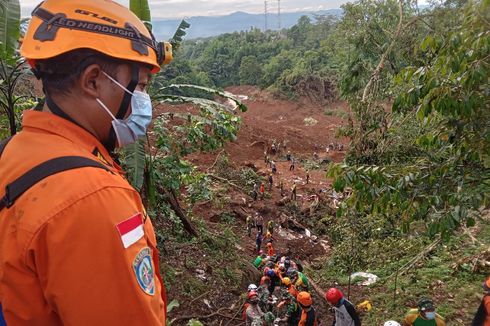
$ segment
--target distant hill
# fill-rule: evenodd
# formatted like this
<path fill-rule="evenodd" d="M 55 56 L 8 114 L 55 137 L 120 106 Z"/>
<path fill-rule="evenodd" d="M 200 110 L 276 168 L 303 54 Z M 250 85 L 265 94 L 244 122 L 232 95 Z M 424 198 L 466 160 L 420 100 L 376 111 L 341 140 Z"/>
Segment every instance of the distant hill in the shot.
<path fill-rule="evenodd" d="M 215 36 L 226 33 L 238 31 L 249 30 L 253 27 L 264 29 L 264 14 L 251 14 L 243 12 L 236 12 L 229 15 L 223 16 L 201 16 L 191 17 L 186 21 L 190 22 L 191 26 L 185 39 L 193 39 L 197 38 Z M 288 28 L 296 24 L 298 20 L 301 16 L 306 15 L 312 18 L 316 15 L 323 15 L 327 14 L 334 15 L 342 15 L 342 9 L 333 9 L 315 12 L 303 12 L 281 13 L 281 28 Z M 181 20 L 153 19 L 153 31 L 158 40 L 166 40 L 171 38 Z M 277 15 L 272 13 L 268 15 L 268 28 L 275 30 L 278 28 Z"/>

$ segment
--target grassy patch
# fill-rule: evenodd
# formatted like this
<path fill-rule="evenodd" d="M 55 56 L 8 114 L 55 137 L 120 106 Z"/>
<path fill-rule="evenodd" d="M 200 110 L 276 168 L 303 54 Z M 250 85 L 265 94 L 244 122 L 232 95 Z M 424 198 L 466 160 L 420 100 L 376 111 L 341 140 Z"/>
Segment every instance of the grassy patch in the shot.
<path fill-rule="evenodd" d="M 349 113 L 342 108 L 340 107 L 328 107 L 326 108 L 325 108 L 323 113 L 327 116 L 332 116 L 339 117 L 343 119 L 344 119 L 348 118 L 349 114 Z"/>
<path fill-rule="evenodd" d="M 365 299 L 371 300 L 374 309 L 362 317 L 364 325 L 382 325 L 384 321 L 391 319 L 401 321 L 409 309 L 416 306 L 419 299 L 425 297 L 432 298 L 436 304 L 438 313 L 446 318 L 448 325 L 469 325 L 475 313 L 481 299 L 481 287 L 486 271 L 473 272 L 464 266 L 456 263 L 467 257 L 472 257 L 486 249 L 490 244 L 490 225 L 482 225 L 480 230 L 475 236 L 483 245 L 472 243 L 470 238 L 464 234 L 457 234 L 447 242 L 442 243 L 430 254 L 416 264 L 405 273 L 397 278 L 389 276 L 424 249 L 432 240 L 419 236 L 401 240 L 398 245 L 393 237 L 375 241 L 365 248 L 369 253 L 367 272 L 372 272 L 380 277 L 379 281 L 371 287 L 363 287 L 354 285 L 352 301 L 358 303 Z M 348 275 L 345 268 L 335 263 L 335 245 L 334 255 L 330 260 L 326 261 L 322 270 L 317 272 L 311 271 L 313 278 L 321 284 L 331 285 L 336 283 L 346 290 L 348 285 Z"/>

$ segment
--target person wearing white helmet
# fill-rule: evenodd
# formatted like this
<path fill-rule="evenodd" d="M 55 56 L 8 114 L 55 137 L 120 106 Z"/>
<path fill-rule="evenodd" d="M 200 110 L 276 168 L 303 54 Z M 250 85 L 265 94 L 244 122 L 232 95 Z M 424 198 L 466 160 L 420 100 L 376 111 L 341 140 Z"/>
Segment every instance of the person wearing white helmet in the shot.
<path fill-rule="evenodd" d="M 386 321 L 384 324 L 384 326 L 401 326 L 398 322 L 390 320 L 391 321 Z"/>
<path fill-rule="evenodd" d="M 258 287 L 254 284 L 250 284 L 248 287 L 247 291 L 249 292 L 253 291 L 257 291 Z"/>

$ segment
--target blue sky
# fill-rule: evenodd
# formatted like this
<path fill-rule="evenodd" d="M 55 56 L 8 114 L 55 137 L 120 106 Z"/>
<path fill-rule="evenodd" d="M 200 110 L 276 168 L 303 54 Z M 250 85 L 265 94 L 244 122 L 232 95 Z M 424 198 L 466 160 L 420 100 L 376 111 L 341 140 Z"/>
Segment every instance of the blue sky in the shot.
<path fill-rule="evenodd" d="M 252 13 L 261 13 L 264 9 L 264 0 L 149 0 L 153 18 L 180 18 L 194 16 L 211 16 L 224 15 L 238 11 L 242 11 Z M 348 2 L 348 0 L 281 0 L 281 7 L 283 12 L 302 11 L 318 11 L 316 10 L 339 8 L 344 3 Z M 35 6 L 41 1 L 39 0 L 20 0 L 22 11 L 22 16 L 27 17 Z M 268 0 L 269 4 L 270 10 L 276 12 L 277 10 L 277 0 Z M 128 0 L 118 0 L 121 4 L 128 5 Z"/>

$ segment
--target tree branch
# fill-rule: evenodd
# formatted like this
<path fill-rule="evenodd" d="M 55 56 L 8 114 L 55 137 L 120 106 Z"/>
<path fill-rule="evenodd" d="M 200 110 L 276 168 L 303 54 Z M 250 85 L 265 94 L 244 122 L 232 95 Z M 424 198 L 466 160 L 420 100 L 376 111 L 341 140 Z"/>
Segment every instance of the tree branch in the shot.
<path fill-rule="evenodd" d="M 167 198 L 167 201 L 170 206 L 174 211 L 181 221 L 186 231 L 195 237 L 199 237 L 199 233 L 193 224 L 192 224 L 187 216 L 182 209 L 174 192 L 172 191 L 164 190 Z"/>
<path fill-rule="evenodd" d="M 373 72 L 370 79 L 367 84 L 363 92 L 362 102 L 365 102 L 368 96 L 374 82 L 379 76 L 380 73 L 383 68 L 387 57 L 392 50 L 399 36 L 402 29 L 403 23 L 403 4 L 401 0 L 399 2 L 399 22 L 395 34 L 391 43 L 387 49 L 382 56 L 378 65 Z"/>
<path fill-rule="evenodd" d="M 227 318 L 232 318 L 231 316 L 225 315 L 221 313 L 221 311 L 228 310 L 230 309 L 226 308 L 220 308 L 215 312 L 208 315 L 201 316 L 191 315 L 183 316 L 175 318 L 171 321 L 171 324 L 173 324 L 177 321 L 183 320 L 198 319 L 208 319 L 215 316 L 219 316 L 217 315 Z"/>

